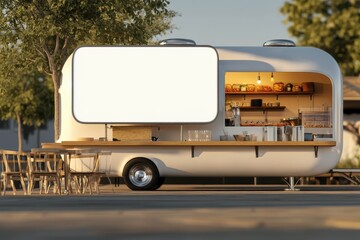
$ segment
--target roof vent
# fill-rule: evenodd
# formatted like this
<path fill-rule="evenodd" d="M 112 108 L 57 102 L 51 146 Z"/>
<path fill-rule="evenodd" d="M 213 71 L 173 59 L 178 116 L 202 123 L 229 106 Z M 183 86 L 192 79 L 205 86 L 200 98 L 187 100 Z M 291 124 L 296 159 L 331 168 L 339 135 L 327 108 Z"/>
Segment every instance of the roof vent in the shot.
<path fill-rule="evenodd" d="M 167 39 L 160 41 L 159 45 L 196 45 L 195 41 L 194 41 L 190 39 L 174 38 L 170 38 L 172 39 Z"/>
<path fill-rule="evenodd" d="M 293 41 L 285 39 L 275 39 L 267 41 L 263 44 L 263 47 L 295 47 L 296 45 Z"/>

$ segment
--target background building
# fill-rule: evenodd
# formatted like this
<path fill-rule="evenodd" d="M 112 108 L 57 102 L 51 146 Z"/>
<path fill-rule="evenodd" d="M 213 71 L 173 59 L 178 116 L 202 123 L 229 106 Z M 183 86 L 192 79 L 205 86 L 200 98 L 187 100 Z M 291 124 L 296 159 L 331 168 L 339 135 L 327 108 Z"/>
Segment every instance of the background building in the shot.
<path fill-rule="evenodd" d="M 359 168 L 360 166 L 360 131 L 360 77 L 345 77 L 343 85 L 344 91 L 344 143 L 343 152 L 339 167 L 340 166 L 347 167 L 355 167 Z"/>
<path fill-rule="evenodd" d="M 42 142 L 54 142 L 54 132 L 53 121 L 48 121 L 46 124 L 39 128 L 34 128 L 24 127 L 23 146 L 23 150 L 26 151 L 32 150 L 30 149 L 40 147 Z M 12 120 L 0 120 L 0 149 L 6 149 L 17 150 L 18 148 L 17 131 L 18 129 L 16 121 Z"/>

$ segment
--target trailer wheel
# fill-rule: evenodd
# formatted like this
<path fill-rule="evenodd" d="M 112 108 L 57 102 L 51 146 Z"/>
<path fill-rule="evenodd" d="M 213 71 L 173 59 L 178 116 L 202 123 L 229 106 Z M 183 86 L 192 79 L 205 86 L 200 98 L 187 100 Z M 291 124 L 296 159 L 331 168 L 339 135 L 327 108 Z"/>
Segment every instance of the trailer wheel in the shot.
<path fill-rule="evenodd" d="M 159 177 L 157 182 L 153 189 L 151 190 L 156 190 L 162 186 L 165 180 L 165 178 L 163 177 Z"/>
<path fill-rule="evenodd" d="M 135 158 L 130 161 L 125 165 L 123 173 L 124 181 L 127 186 L 132 190 L 155 190 L 162 185 L 159 175 L 158 169 L 153 162 L 145 158 Z M 161 184 L 158 186 L 160 180 Z"/>

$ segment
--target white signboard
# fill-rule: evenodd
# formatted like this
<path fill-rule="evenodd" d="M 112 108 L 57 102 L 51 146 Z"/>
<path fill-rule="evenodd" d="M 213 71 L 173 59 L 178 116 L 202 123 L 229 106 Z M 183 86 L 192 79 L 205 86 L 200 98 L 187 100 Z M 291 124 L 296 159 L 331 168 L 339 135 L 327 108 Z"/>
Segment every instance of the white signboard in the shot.
<path fill-rule="evenodd" d="M 73 114 L 76 120 L 83 123 L 206 123 L 214 120 L 218 111 L 218 57 L 215 49 L 208 46 L 115 46 L 80 47 L 76 50 L 73 56 Z"/>

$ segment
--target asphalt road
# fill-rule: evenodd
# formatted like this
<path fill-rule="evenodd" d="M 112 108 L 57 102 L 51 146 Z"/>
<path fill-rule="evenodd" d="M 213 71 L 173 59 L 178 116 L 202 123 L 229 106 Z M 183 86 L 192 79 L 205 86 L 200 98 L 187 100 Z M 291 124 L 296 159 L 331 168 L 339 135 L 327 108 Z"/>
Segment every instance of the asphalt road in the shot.
<path fill-rule="evenodd" d="M 165 185 L 157 191 L 145 191 L 133 192 L 124 187 L 114 188 L 109 185 L 102 187 L 102 195 L 37 195 L 27 196 L 19 195 L 13 196 L 9 194 L 0 198 L 0 239 L 140 239 L 284 239 L 342 239 L 360 239 L 360 186 L 308 186 L 300 187 L 301 191 L 291 192 L 283 191 L 284 186 L 250 186 L 228 185 Z"/>

